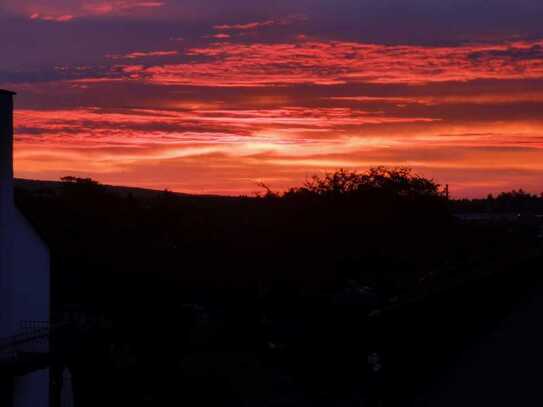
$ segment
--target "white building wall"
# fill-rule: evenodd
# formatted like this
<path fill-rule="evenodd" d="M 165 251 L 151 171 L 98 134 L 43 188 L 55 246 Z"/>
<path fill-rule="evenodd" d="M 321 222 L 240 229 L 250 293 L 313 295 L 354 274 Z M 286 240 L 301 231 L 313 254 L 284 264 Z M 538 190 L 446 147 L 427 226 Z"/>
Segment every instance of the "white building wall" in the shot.
<path fill-rule="evenodd" d="M 28 328 L 30 322 L 38 322 L 35 327 L 39 327 L 39 323 L 47 323 L 49 319 L 50 289 L 50 272 L 49 268 L 50 262 L 48 249 L 26 219 L 15 208 L 12 237 L 12 251 L 13 255 L 12 264 L 12 316 L 15 330 L 21 330 L 25 324 Z"/>
<path fill-rule="evenodd" d="M 46 327 L 49 321 L 50 288 L 49 273 L 49 253 L 47 248 L 28 222 L 15 207 L 11 232 L 11 248 L 12 252 L 10 281 L 11 285 L 11 330 L 15 333 L 20 333 L 37 328 Z M 50 386 L 49 369 L 46 369 L 15 378 L 14 389 L 13 407 L 48 407 Z M 49 352 L 48 339 L 37 341 L 24 346 L 24 351 L 33 352 Z"/>

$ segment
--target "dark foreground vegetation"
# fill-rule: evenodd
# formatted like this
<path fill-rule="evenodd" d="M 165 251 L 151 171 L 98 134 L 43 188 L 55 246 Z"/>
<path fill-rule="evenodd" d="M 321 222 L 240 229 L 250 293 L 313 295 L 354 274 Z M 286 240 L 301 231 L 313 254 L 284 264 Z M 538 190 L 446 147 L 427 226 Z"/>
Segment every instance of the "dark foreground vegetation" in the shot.
<path fill-rule="evenodd" d="M 59 347 L 72 371 L 78 406 L 159 405 L 216 406 L 407 405 L 470 338 L 500 316 L 530 287 L 540 264 L 542 198 L 519 192 L 478 200 L 450 201 L 439 186 L 404 169 L 375 168 L 365 173 L 339 172 L 311 180 L 280 195 L 268 190 L 260 198 L 203 197 L 107 187 L 90 180 L 67 177 L 60 183 L 19 182 L 17 203 L 49 243 L 53 255 L 54 319 L 72 322 L 59 338 Z"/>

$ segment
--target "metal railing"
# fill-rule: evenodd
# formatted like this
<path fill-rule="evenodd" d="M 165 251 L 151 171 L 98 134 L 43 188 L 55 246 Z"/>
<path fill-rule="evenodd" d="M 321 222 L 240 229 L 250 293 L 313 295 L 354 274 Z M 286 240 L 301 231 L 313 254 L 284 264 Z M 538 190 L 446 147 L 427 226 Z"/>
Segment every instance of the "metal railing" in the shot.
<path fill-rule="evenodd" d="M 0 356 L 3 354 L 11 354 L 15 352 L 48 352 L 49 336 L 51 332 L 51 328 L 48 322 L 42 321 L 21 321 L 20 326 L 16 334 L 4 338 L 0 338 Z"/>

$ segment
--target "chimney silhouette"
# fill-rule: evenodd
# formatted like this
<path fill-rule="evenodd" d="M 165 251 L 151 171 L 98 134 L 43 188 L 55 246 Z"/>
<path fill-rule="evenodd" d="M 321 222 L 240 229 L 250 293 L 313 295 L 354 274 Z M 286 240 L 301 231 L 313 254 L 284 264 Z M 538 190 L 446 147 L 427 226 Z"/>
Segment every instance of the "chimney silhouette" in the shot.
<path fill-rule="evenodd" d="M 0 205 L 2 212 L 6 209 L 6 205 L 11 206 L 13 202 L 13 98 L 16 93 L 0 89 Z"/>
<path fill-rule="evenodd" d="M 5 238 L 2 233 L 6 231 L 6 222 L 10 222 L 11 209 L 14 205 L 13 200 L 13 97 L 16 93 L 0 89 L 0 226 L 3 230 L 0 230 L 0 239 Z"/>
<path fill-rule="evenodd" d="M 0 184 L 1 182 L 0 193 L 2 195 L 6 194 L 6 198 L 13 198 L 13 97 L 16 93 L 0 89 Z"/>
<path fill-rule="evenodd" d="M 13 186 L 13 101 L 14 93 L 0 89 L 0 338 L 12 334 L 11 329 L 11 278 L 12 258 L 11 254 L 12 242 L 12 227 L 14 211 Z"/>

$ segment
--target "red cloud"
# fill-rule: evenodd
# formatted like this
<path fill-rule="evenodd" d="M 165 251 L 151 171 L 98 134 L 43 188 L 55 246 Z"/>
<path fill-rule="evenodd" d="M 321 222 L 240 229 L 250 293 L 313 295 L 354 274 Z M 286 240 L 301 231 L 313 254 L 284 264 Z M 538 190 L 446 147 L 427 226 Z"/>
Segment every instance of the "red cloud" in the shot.
<path fill-rule="evenodd" d="M 222 33 L 218 33 L 220 34 L 215 34 L 210 36 L 211 38 L 220 39 L 227 39 L 231 38 L 231 36 L 230 34 Z"/>
<path fill-rule="evenodd" d="M 276 25 L 276 21 L 274 20 L 266 20 L 268 21 L 255 22 L 243 24 L 224 25 L 220 25 L 214 26 L 215 29 L 220 30 L 253 30 L 258 28 L 271 26 Z"/>
<path fill-rule="evenodd" d="M 222 31 L 229 30 L 240 30 L 238 31 L 253 30 L 273 26 L 283 26 L 293 24 L 297 22 L 304 21 L 308 19 L 303 16 L 297 15 L 293 15 L 278 19 L 273 19 L 262 21 L 253 22 L 240 24 L 230 24 L 218 25 L 214 26 L 214 29 Z"/>
<path fill-rule="evenodd" d="M 543 79 L 543 41 L 480 45 L 466 45 L 454 47 L 391 46 L 350 42 L 324 42 L 306 41 L 296 44 L 238 44 L 228 43 L 212 44 L 204 48 L 195 48 L 188 51 L 186 55 L 195 59 L 189 63 L 142 67 L 126 66 L 122 68 L 133 77 L 153 84 L 235 87 L 253 87 L 302 84 L 331 85 L 358 83 L 389 84 L 412 84 L 416 85 L 443 82 L 462 82 L 485 79 L 505 80 L 514 79 Z"/>
<path fill-rule="evenodd" d="M 200 131 L 208 136 L 213 132 L 218 135 L 210 141 L 234 140 L 251 143 L 250 137 L 266 132 L 281 135 L 299 134 L 315 132 L 334 132 L 345 131 L 350 128 L 367 125 L 409 123 L 432 123 L 440 120 L 421 117 L 397 117 L 345 108 L 326 108 L 312 109 L 301 107 L 286 107 L 282 108 L 253 110 L 241 109 L 232 110 L 210 109 L 196 109 L 188 111 L 159 110 L 143 109 L 105 110 L 94 108 L 53 111 L 25 110 L 17 112 L 17 125 L 19 137 L 41 135 L 54 135 L 93 134 L 97 136 L 89 141 L 93 143 L 97 140 L 104 142 L 112 139 L 119 140 L 119 134 L 128 135 L 124 140 L 128 143 L 140 143 L 144 139 L 149 143 L 164 144 L 164 137 L 157 140 L 153 132 L 168 134 L 176 141 L 185 140 L 185 136 L 189 133 L 191 142 L 197 141 L 191 137 Z M 81 143 L 82 139 L 73 139 L 77 143 Z M 203 137 L 198 142 L 206 142 Z"/>
<path fill-rule="evenodd" d="M 173 56 L 178 55 L 178 51 L 139 51 L 133 52 L 126 54 L 112 54 L 106 55 L 107 58 L 112 59 L 137 59 L 151 57 L 160 57 Z"/>
<path fill-rule="evenodd" d="M 162 1 L 117 0 L 91 0 L 83 2 L 64 2 L 59 4 L 42 2 L 32 2 L 24 0 L 10 6 L 33 20 L 38 20 L 58 22 L 65 22 L 70 21 L 76 18 L 85 17 L 116 15 L 124 15 L 139 9 L 148 9 L 161 7 L 166 4 Z"/>
<path fill-rule="evenodd" d="M 58 22 L 67 22 L 73 20 L 74 16 L 70 14 L 53 16 L 41 15 L 38 13 L 32 13 L 34 14 L 30 15 L 30 19 L 35 20 L 51 21 Z"/>
<path fill-rule="evenodd" d="M 456 104 L 461 105 L 487 105 L 506 104 L 529 103 L 543 103 L 543 90 L 530 90 L 532 91 L 509 92 L 496 92 L 488 94 L 474 94 L 470 93 L 464 94 L 448 94 L 415 96 L 335 96 L 324 98 L 329 100 L 341 102 L 368 104 L 379 103 L 401 105 L 417 104 L 421 105 L 432 106 Z"/>

